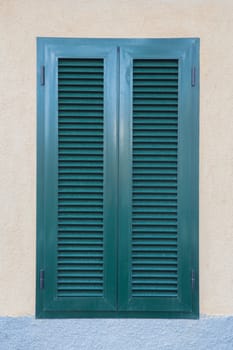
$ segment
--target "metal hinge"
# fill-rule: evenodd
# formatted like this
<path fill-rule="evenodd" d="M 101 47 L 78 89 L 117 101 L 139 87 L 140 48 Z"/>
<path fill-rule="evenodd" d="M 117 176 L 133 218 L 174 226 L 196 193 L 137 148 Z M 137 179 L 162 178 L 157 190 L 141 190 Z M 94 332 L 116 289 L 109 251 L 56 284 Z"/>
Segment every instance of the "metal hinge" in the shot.
<path fill-rule="evenodd" d="M 192 289 L 194 289 L 195 285 L 195 274 L 194 269 L 192 269 L 191 280 Z"/>
<path fill-rule="evenodd" d="M 44 289 L 44 271 L 42 268 L 40 271 L 40 289 Z"/>
<path fill-rule="evenodd" d="M 194 65 L 191 70 L 191 85 L 193 88 L 196 84 L 196 68 Z"/>
<path fill-rule="evenodd" d="M 43 65 L 41 66 L 40 77 L 40 83 L 42 86 L 45 85 L 45 66 Z"/>

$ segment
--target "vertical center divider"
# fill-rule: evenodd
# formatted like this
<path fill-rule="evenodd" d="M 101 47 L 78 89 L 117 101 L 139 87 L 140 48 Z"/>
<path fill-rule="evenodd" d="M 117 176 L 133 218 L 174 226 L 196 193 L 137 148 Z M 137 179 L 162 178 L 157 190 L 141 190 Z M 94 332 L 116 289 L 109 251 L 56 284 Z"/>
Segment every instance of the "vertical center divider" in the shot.
<path fill-rule="evenodd" d="M 120 99 L 119 122 L 119 227 L 118 268 L 118 311 L 126 311 L 130 300 L 131 280 L 131 240 L 132 192 L 132 58 L 123 47 L 120 52 Z"/>
<path fill-rule="evenodd" d="M 117 284 L 116 293 L 116 308 L 118 311 L 118 297 L 119 299 L 118 291 L 119 271 L 119 195 L 120 191 L 119 180 L 119 147 L 120 143 L 119 138 L 119 130 L 120 122 L 119 124 L 120 112 L 120 48 L 118 45 L 117 50 L 117 101 L 117 108 L 116 106 L 117 112 L 117 119 L 116 123 L 117 127 L 117 139 L 116 143 L 117 153 L 117 186 L 116 184 L 117 192 L 117 212 L 116 233 L 116 243 L 117 241 L 116 248 L 116 286 Z"/>

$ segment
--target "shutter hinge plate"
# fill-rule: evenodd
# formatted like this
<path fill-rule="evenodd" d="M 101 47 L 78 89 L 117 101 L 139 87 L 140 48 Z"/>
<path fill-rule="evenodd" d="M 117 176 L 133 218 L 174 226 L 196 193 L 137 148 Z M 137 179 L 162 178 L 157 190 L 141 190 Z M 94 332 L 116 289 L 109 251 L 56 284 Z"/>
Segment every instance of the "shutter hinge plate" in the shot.
<path fill-rule="evenodd" d="M 41 66 L 40 75 L 40 83 L 43 87 L 45 84 L 45 66 L 43 65 Z"/>
<path fill-rule="evenodd" d="M 194 289 L 195 285 L 195 273 L 193 268 L 192 270 L 192 274 L 191 279 L 192 289 Z"/>
<path fill-rule="evenodd" d="M 44 271 L 42 268 L 40 271 L 40 289 L 44 289 Z"/>
<path fill-rule="evenodd" d="M 194 65 L 191 70 L 191 85 L 193 88 L 196 84 L 196 68 Z"/>

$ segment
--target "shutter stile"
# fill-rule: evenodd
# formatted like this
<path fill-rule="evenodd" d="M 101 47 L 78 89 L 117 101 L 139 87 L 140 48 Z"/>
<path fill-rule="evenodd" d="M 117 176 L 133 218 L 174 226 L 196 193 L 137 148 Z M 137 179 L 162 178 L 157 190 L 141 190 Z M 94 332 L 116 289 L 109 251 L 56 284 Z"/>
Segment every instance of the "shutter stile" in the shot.
<path fill-rule="evenodd" d="M 64 59 L 58 59 L 58 145 L 59 149 L 58 168 L 58 238 L 57 245 L 58 249 L 57 264 L 57 296 L 62 297 L 98 297 L 103 296 L 103 198 L 104 140 L 103 136 L 104 130 L 104 114 L 103 110 L 104 98 L 104 63 L 103 59 Z"/>
<path fill-rule="evenodd" d="M 133 297 L 176 297 L 178 292 L 178 268 L 177 219 L 177 141 L 178 119 L 178 60 L 133 59 L 133 147 L 132 214 L 132 260 L 131 293 Z"/>

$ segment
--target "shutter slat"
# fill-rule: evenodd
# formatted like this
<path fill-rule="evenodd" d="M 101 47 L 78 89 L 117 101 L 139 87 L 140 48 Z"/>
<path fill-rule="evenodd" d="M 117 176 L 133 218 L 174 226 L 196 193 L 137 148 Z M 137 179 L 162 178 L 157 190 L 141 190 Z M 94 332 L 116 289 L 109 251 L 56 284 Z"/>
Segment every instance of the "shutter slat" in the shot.
<path fill-rule="evenodd" d="M 71 219 L 77 220 L 76 219 L 80 220 L 89 219 L 101 219 L 103 214 L 103 212 L 100 212 L 95 214 L 92 212 L 87 213 L 81 212 L 82 213 L 74 212 L 76 213 L 70 212 L 72 213 L 68 212 L 66 213 L 61 214 L 60 212 L 58 216 L 60 220 L 64 219 L 62 220 Z"/>
<path fill-rule="evenodd" d="M 135 287 L 145 284 L 154 286 L 154 284 L 159 285 L 176 285 L 177 287 L 177 281 L 173 279 L 168 279 L 154 278 L 150 278 L 147 280 L 144 276 L 143 280 L 140 280 L 140 279 L 135 283 L 134 281 Z"/>
<path fill-rule="evenodd" d="M 70 257 L 71 258 L 65 257 L 62 257 L 58 258 L 58 265 L 73 265 L 78 271 L 80 265 L 81 266 L 89 266 L 89 267 L 93 265 L 94 266 L 98 266 L 98 265 L 102 267 L 102 259 L 99 257 L 92 257 L 86 258 L 82 257 L 78 258 L 74 258 Z M 61 261 L 62 259 L 62 263 Z"/>
<path fill-rule="evenodd" d="M 163 279 L 176 279 L 177 277 L 177 276 L 176 272 L 172 271 L 169 271 L 165 272 L 157 272 L 147 274 L 149 273 L 147 272 L 138 272 L 133 274 L 133 276 L 138 278 L 141 279 L 145 278 L 146 279 L 152 279 L 156 278 Z"/>
<path fill-rule="evenodd" d="M 85 71 L 86 71 L 86 67 L 91 67 L 91 68 L 95 67 L 99 67 L 103 68 L 103 61 L 100 59 L 80 59 L 64 58 L 60 58 L 59 61 L 59 68 L 62 67 L 66 66 L 75 67 L 85 67 L 84 70 Z"/>
<path fill-rule="evenodd" d="M 80 259 L 89 260 L 101 259 L 102 255 L 102 251 L 94 251 L 96 252 L 90 251 L 81 251 L 81 252 L 77 250 L 76 251 L 74 250 L 66 251 L 58 249 L 58 258 L 68 259 L 73 258 L 75 258 L 77 261 L 80 257 Z"/>
<path fill-rule="evenodd" d="M 74 110 L 78 112 L 83 111 L 93 111 L 91 110 L 98 111 L 103 111 L 103 105 L 101 104 L 90 104 L 88 101 L 88 104 L 81 104 L 75 103 L 77 104 L 71 103 L 70 104 L 66 103 L 67 104 L 61 103 L 59 105 L 59 111 L 67 111 Z"/>
<path fill-rule="evenodd" d="M 157 60 L 135 59 L 133 63 L 133 148 L 132 201 L 132 242 L 131 253 L 132 265 L 131 292 L 133 297 L 167 297 L 176 296 L 178 291 L 177 236 L 177 142 L 178 116 L 178 62 L 174 60 Z"/>
<path fill-rule="evenodd" d="M 138 240 L 143 240 L 143 245 L 144 245 L 151 240 L 157 240 L 166 239 L 168 243 L 170 239 L 178 241 L 177 240 L 176 232 L 175 230 L 171 230 L 170 228 L 165 231 L 163 230 L 162 232 L 158 230 L 152 231 L 151 232 L 148 228 L 144 230 L 135 230 L 134 234 L 135 242 L 134 240 L 133 245 L 134 243 L 136 244 Z"/>
<path fill-rule="evenodd" d="M 144 266 L 134 266 L 134 272 L 132 276 L 134 277 L 136 273 L 142 273 L 140 272 L 147 273 L 148 276 L 152 276 L 154 273 L 159 272 L 159 273 L 164 272 L 164 273 L 171 272 L 177 273 L 177 266 L 173 265 L 166 264 L 164 265 L 161 264 L 160 266 L 155 265 L 153 266 L 148 266 L 150 265 Z"/>
<path fill-rule="evenodd" d="M 79 233 L 79 232 L 83 233 L 85 232 L 86 234 L 93 233 L 102 232 L 103 229 L 101 225 L 99 226 L 96 225 L 96 227 L 88 225 L 79 227 L 78 226 L 74 226 L 60 225 L 58 228 L 58 232 L 61 233 L 66 233 L 64 234 L 71 233 Z"/>
<path fill-rule="evenodd" d="M 68 272 L 60 271 L 59 269 L 58 274 L 60 278 L 74 278 L 78 279 L 79 278 L 83 278 L 83 273 L 73 272 Z M 96 273 L 98 272 L 92 273 L 94 272 L 87 271 L 86 274 L 86 278 L 102 278 L 101 273 Z M 169 276 L 168 277 L 169 279 Z"/>
<path fill-rule="evenodd" d="M 96 93 L 100 94 L 103 93 L 103 86 L 96 85 L 90 86 L 92 85 L 87 86 L 83 85 L 81 87 L 77 86 L 73 86 L 63 85 L 62 87 L 61 83 L 58 87 L 58 92 L 67 93 L 76 93 L 83 94 Z"/>
<path fill-rule="evenodd" d="M 79 149 L 81 145 L 79 145 L 79 143 L 83 143 L 84 136 L 79 136 L 61 135 L 60 133 L 59 138 L 60 142 L 59 145 L 62 146 L 62 143 L 76 143 L 76 141 Z M 86 144 L 85 142 L 84 147 L 88 146 L 87 145 L 87 143 L 100 143 L 102 140 L 102 136 L 98 135 L 93 135 L 91 136 L 86 136 L 85 138 Z"/>
<path fill-rule="evenodd" d="M 103 149 L 102 144 L 97 141 L 93 141 L 93 140 L 87 143 L 89 144 L 83 144 L 79 142 L 75 143 L 69 142 L 60 142 L 59 146 L 59 150 L 63 152 L 66 152 L 66 149 L 73 151 L 73 149 L 79 148 L 81 152 L 82 149 L 83 151 L 91 149 L 97 151 L 98 149 L 101 150 Z"/>
<path fill-rule="evenodd" d="M 100 110 L 81 110 L 71 111 L 73 110 L 66 111 L 68 110 L 63 111 L 59 111 L 59 116 L 62 117 L 75 117 L 80 118 L 97 117 L 103 117 L 103 113 L 102 109 Z M 93 136 L 99 136 L 98 135 L 98 134 L 94 134 Z M 63 135 L 63 133 L 59 133 L 59 135 Z M 92 136 L 87 134 L 86 136 Z"/>
<path fill-rule="evenodd" d="M 70 233 L 71 234 L 64 232 L 66 233 L 59 233 L 59 239 L 62 242 L 76 241 L 84 242 L 86 241 L 89 245 L 92 241 L 89 240 L 93 240 L 93 243 L 95 243 L 97 239 L 99 241 L 100 239 L 102 244 L 102 236 L 100 232 L 99 234 L 97 229 L 96 232 L 93 233 L 92 231 L 91 233 L 83 232 L 81 233 L 77 231 L 78 232 Z M 58 244 L 61 242 L 59 240 L 59 243 Z"/>
<path fill-rule="evenodd" d="M 134 66 L 133 70 L 135 74 L 135 77 L 140 74 L 149 74 L 147 73 L 154 74 L 169 74 L 177 73 L 178 69 L 177 67 L 171 67 L 167 66 L 161 67 L 162 66 L 158 67 L 154 66 L 155 67 L 149 66 L 151 67 L 138 67 Z"/>
<path fill-rule="evenodd" d="M 63 200 L 67 200 L 71 201 L 74 200 L 83 201 L 81 200 L 89 201 L 94 202 L 92 201 L 100 200 L 99 194 L 93 194 L 93 192 L 90 196 L 90 194 L 80 193 L 81 194 L 73 193 L 59 193 L 58 195 L 59 201 L 61 198 L 62 202 Z M 101 199 L 102 201 L 102 198 Z M 96 202 L 95 203 L 96 205 Z M 99 202 L 98 203 L 99 205 Z"/>
<path fill-rule="evenodd" d="M 62 297 L 98 297 L 103 296 L 104 273 L 103 268 L 103 181 L 104 149 L 103 132 L 104 128 L 103 119 L 103 107 L 104 103 L 103 96 L 103 85 L 104 63 L 103 59 L 58 59 L 58 66 L 58 226 L 57 249 L 57 296 Z"/>
<path fill-rule="evenodd" d="M 172 60 L 167 59 L 159 60 L 151 59 L 141 60 L 137 59 L 139 60 L 134 60 L 134 63 L 133 68 L 139 67 L 141 69 L 145 69 L 145 67 L 160 67 L 158 68 L 165 67 L 178 67 L 178 64 L 176 60 L 170 59 Z"/>
<path fill-rule="evenodd" d="M 149 111 L 150 112 L 166 111 L 167 112 L 173 111 L 177 111 L 177 105 L 173 103 L 171 104 L 163 105 L 160 101 L 160 103 L 152 105 L 153 104 L 145 104 L 147 103 L 142 104 L 134 103 L 134 110 L 135 112 L 139 112 L 141 111 L 144 113 Z"/>
<path fill-rule="evenodd" d="M 148 94 L 155 93 L 178 93 L 178 88 L 175 86 L 139 86 L 134 86 L 134 94 L 135 92 L 134 98 L 136 98 L 136 93 L 143 93 L 145 94 L 150 93 Z M 149 97 L 151 95 L 148 95 L 148 99 Z"/>
<path fill-rule="evenodd" d="M 62 123 L 59 125 L 60 131 L 67 130 L 75 131 L 80 132 L 88 130 L 92 131 L 101 130 L 103 129 L 103 124 L 99 122 L 94 123 L 90 125 L 88 122 L 86 124 L 82 122 L 83 123 L 73 123 L 75 124 L 67 123 L 66 125 L 63 123 Z"/>
<path fill-rule="evenodd" d="M 167 79 L 169 82 L 176 81 L 178 80 L 178 76 L 179 75 L 166 72 L 163 72 L 166 74 L 160 74 L 162 73 L 161 71 L 159 75 L 156 71 L 149 73 L 151 74 L 147 74 L 147 72 L 143 72 L 139 73 L 135 70 L 134 71 L 134 83 L 136 86 L 138 82 L 139 84 L 141 79 L 142 80 L 145 82 L 151 81 L 151 84 L 153 81 L 153 84 L 157 82 L 157 81 L 161 81 L 165 82 Z"/>
<path fill-rule="evenodd" d="M 142 126 L 145 125 L 154 125 L 162 127 L 168 127 L 173 124 L 176 125 L 176 121 L 177 122 L 175 118 L 170 118 L 162 119 L 156 118 L 158 119 L 150 119 L 144 118 L 142 119 L 135 119 L 135 128 L 138 125 Z"/>
<path fill-rule="evenodd" d="M 60 64 L 58 70 L 59 74 L 60 72 L 59 76 L 63 76 L 61 75 L 65 73 L 75 74 L 78 73 L 83 74 L 84 68 L 83 66 L 65 66 Z M 103 68 L 102 66 L 98 67 L 99 66 L 93 67 L 89 66 L 91 67 L 86 66 L 85 69 L 85 74 L 92 73 L 96 74 L 97 73 L 103 73 Z M 101 76 L 102 78 L 102 75 Z"/>
<path fill-rule="evenodd" d="M 60 98 L 60 106 L 69 105 L 83 105 L 85 106 L 86 104 L 91 105 L 96 105 L 96 107 L 101 106 L 103 107 L 103 96 L 100 96 L 100 98 L 96 98 L 94 95 L 92 98 L 90 94 L 89 97 L 90 98 L 85 98 L 82 96 L 81 95 L 79 99 L 76 95 L 75 98 L 73 98 L 71 96 L 67 96 L 62 98 Z"/>
<path fill-rule="evenodd" d="M 96 208 L 96 207 L 101 208 L 102 208 L 101 203 L 102 205 L 102 201 L 101 200 L 97 200 L 81 199 L 75 200 L 74 198 L 70 199 L 61 199 L 60 197 L 60 202 L 62 210 L 66 210 L 65 207 L 74 208 L 74 210 L 78 210 L 81 206 L 81 208 L 86 207 L 84 208 L 89 207 L 90 203 L 91 204 L 95 207 L 93 208 L 89 208 L 90 211 L 94 210 L 95 212 Z"/>
<path fill-rule="evenodd" d="M 90 101 L 95 101 L 95 99 L 99 99 L 98 100 L 103 98 L 103 92 L 100 91 L 98 92 L 93 91 L 91 92 L 86 91 L 88 92 L 82 90 L 82 91 L 77 92 L 75 91 L 63 91 L 65 92 L 60 91 L 59 94 L 61 101 L 65 101 L 68 103 L 69 103 L 68 101 L 74 99 L 74 98 L 81 102 L 82 101 L 86 99 L 86 102 Z"/>
<path fill-rule="evenodd" d="M 63 83 L 64 78 L 65 80 L 68 79 L 69 81 L 74 79 L 78 82 L 80 82 L 80 80 L 87 80 L 87 85 L 89 80 L 93 81 L 91 80 L 97 79 L 101 81 L 103 81 L 103 70 L 102 68 L 102 72 L 94 71 L 88 73 L 85 68 L 85 74 L 84 71 L 80 69 L 79 72 L 71 71 L 70 69 L 70 72 L 63 72 L 63 71 L 59 69 L 59 71 L 58 80 L 61 81 L 61 86 Z"/>
<path fill-rule="evenodd" d="M 135 119 L 143 117 L 144 118 L 150 118 L 154 119 L 159 118 L 172 118 L 176 117 L 176 111 L 171 110 L 169 111 L 168 109 L 168 111 L 164 109 L 165 110 L 160 110 L 158 107 L 158 110 L 136 110 L 134 113 L 134 117 Z"/>
<path fill-rule="evenodd" d="M 75 163 L 75 159 L 72 163 L 72 161 L 64 161 L 60 160 L 59 165 L 59 167 L 66 168 L 72 167 L 75 168 L 96 168 L 96 162 L 94 161 L 90 162 L 92 161 L 87 162 L 84 158 L 83 162 L 81 161 L 78 162 L 77 160 Z M 101 168 L 101 171 L 103 168 L 103 163 L 101 163 L 97 165 Z"/>
<path fill-rule="evenodd" d="M 136 80 L 134 84 L 135 87 L 156 87 L 154 86 L 161 87 L 172 87 L 177 85 L 177 80 L 163 80 L 161 77 L 161 80 Z"/>
<path fill-rule="evenodd" d="M 61 203 L 61 205 L 59 208 L 58 212 L 61 214 L 63 214 L 67 212 L 72 213 L 103 213 L 101 206 L 98 206 L 93 208 L 89 208 L 90 203 L 87 203 L 87 207 L 85 209 L 81 203 L 78 205 L 75 204 L 67 206 L 66 204 L 64 207 L 64 203 Z"/>
<path fill-rule="evenodd" d="M 157 246 L 170 246 L 174 245 L 174 247 L 177 243 L 176 239 L 174 237 L 173 241 L 169 236 L 169 239 L 165 239 L 166 237 L 166 236 L 164 237 L 161 235 L 159 240 L 157 237 L 155 237 L 148 239 L 148 237 L 144 239 L 146 240 L 140 239 L 135 237 L 135 239 L 133 245 L 134 247 L 141 246 L 139 249 L 144 249 L 144 246 L 148 246 L 153 248 L 154 249 L 159 249 L 161 248 Z M 161 238 L 162 236 L 164 239 L 163 241 Z"/>
<path fill-rule="evenodd" d="M 78 245 L 79 249 L 83 249 L 86 250 L 98 248 L 98 246 L 100 246 L 102 247 L 101 237 L 98 239 L 94 239 L 92 238 L 88 240 L 89 239 L 62 239 L 59 237 L 60 238 L 59 245 L 61 245 L 63 250 L 70 249 L 74 249 L 75 251 L 75 245 Z M 81 246 L 84 245 L 84 248 Z"/>
<path fill-rule="evenodd" d="M 77 283 L 74 285 L 67 281 L 65 282 L 67 283 L 60 283 L 59 288 L 58 286 L 58 291 L 73 291 L 76 293 L 79 291 L 88 291 L 90 290 L 92 292 L 96 290 L 97 290 L 100 292 L 102 291 L 101 286 L 102 285 L 93 285 L 91 281 L 90 280 L 89 285 L 87 285 L 82 282 Z M 82 285 L 79 284 L 83 283 L 82 284 Z"/>
<path fill-rule="evenodd" d="M 101 278 L 96 277 L 92 277 L 92 278 L 89 276 L 85 278 L 75 277 L 72 278 L 72 277 L 61 278 L 61 284 L 65 283 L 64 284 L 66 285 L 67 283 L 72 284 L 77 284 L 82 283 L 83 285 L 88 284 L 94 284 L 96 285 L 101 284 Z"/>

